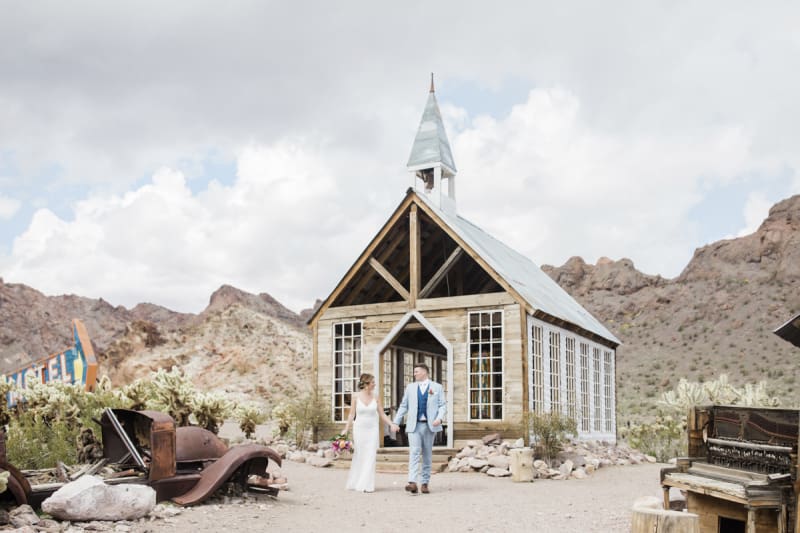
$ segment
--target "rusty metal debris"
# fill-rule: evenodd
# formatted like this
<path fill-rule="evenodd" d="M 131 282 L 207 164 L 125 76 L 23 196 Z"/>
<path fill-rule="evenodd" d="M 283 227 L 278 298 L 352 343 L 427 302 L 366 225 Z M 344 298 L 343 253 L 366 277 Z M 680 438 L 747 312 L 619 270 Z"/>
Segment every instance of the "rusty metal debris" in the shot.
<path fill-rule="evenodd" d="M 35 483 L 30 484 L 25 474 L 6 462 L 5 451 L 5 434 L 0 435 L 0 470 L 10 471 L 8 490 L 18 505 L 26 503 L 36 507 L 66 482 L 88 474 L 98 474 L 108 483 L 144 483 L 156 490 L 156 501 L 171 500 L 182 505 L 194 505 L 205 500 L 226 483 L 233 483 L 238 491 L 253 491 L 277 495 L 278 489 L 268 484 L 271 477 L 267 470 L 270 460 L 280 467 L 282 458 L 273 450 L 263 445 L 250 444 L 228 447 L 220 438 L 203 428 L 191 427 L 176 428 L 174 421 L 169 415 L 159 412 L 108 408 L 104 411 L 100 421 L 102 436 L 102 458 L 91 464 L 72 469 L 68 466 L 30 473 Z"/>

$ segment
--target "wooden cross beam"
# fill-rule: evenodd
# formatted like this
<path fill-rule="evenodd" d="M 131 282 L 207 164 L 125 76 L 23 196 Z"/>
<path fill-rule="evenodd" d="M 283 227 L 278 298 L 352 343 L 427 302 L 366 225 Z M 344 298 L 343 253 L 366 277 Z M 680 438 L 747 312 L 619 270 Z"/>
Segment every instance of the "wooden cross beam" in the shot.
<path fill-rule="evenodd" d="M 463 253 L 463 249 L 461 247 L 457 247 L 449 256 L 442 265 L 422 289 L 419 294 L 419 298 L 426 298 L 430 292 L 434 289 L 449 272 Z"/>
<path fill-rule="evenodd" d="M 401 296 L 404 300 L 409 301 L 409 293 L 397 279 L 379 262 L 374 257 L 370 257 L 369 262 L 370 266 Z"/>

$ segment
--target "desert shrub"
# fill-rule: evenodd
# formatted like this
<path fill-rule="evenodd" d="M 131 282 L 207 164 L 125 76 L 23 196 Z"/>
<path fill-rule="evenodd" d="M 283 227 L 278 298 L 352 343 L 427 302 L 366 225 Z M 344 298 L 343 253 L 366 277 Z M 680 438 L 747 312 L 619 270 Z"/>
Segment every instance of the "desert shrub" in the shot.
<path fill-rule="evenodd" d="M 77 453 L 76 440 L 78 432 L 70 428 L 64 422 L 47 423 L 41 418 L 35 418 L 31 416 L 24 416 L 8 426 L 6 449 L 9 462 L 20 469 L 37 469 L 54 467 L 58 461 L 68 464 L 75 464 L 77 460 Z"/>
<path fill-rule="evenodd" d="M 124 403 L 113 391 L 108 378 L 101 378 L 94 392 L 86 392 L 81 386 L 55 382 L 44 384 L 35 384 L 24 390 L 25 398 L 19 400 L 9 420 L 7 438 L 7 453 L 9 461 L 19 468 L 32 469 L 53 467 L 59 461 L 69 464 L 77 462 L 78 437 L 83 428 L 91 428 L 95 435 L 100 435 L 100 426 L 94 421 L 99 419 L 105 407 L 123 407 Z"/>
<path fill-rule="evenodd" d="M 621 432 L 621 436 L 626 439 L 629 445 L 648 455 L 652 455 L 661 462 L 665 462 L 671 458 L 685 455 L 687 447 L 685 422 L 677 417 L 659 415 L 653 423 L 636 424 Z"/>
<path fill-rule="evenodd" d="M 315 390 L 294 398 L 285 400 L 275 406 L 272 411 L 272 418 L 277 421 L 280 436 L 293 438 L 297 446 L 303 446 L 309 437 L 313 440 L 316 440 L 318 429 L 330 419 L 330 407 Z"/>
<path fill-rule="evenodd" d="M 78 438 L 84 429 L 91 429 L 96 436 L 101 434 L 100 426 L 94 421 L 100 419 L 105 408 L 150 409 L 164 412 L 172 416 L 178 426 L 187 425 L 193 420 L 202 427 L 217 432 L 225 419 L 233 415 L 236 405 L 218 393 L 206 393 L 196 390 L 191 382 L 179 371 L 174 369 L 168 372 L 160 370 L 148 378 L 138 380 L 122 388 L 113 388 L 107 376 L 100 379 L 93 392 L 87 392 L 80 386 L 61 383 L 33 384 L 24 390 L 24 395 L 13 409 L 0 408 L 0 422 L 8 421 L 7 453 L 9 461 L 17 467 L 29 469 L 51 468 L 59 461 L 69 464 L 75 463 L 78 457 Z M 13 383 L 0 384 L 0 394 L 14 389 Z"/>
<path fill-rule="evenodd" d="M 577 434 L 577 423 L 575 419 L 557 411 L 542 413 L 534 412 L 529 414 L 528 421 L 528 427 L 535 443 L 541 446 L 543 455 L 548 462 L 554 458 L 558 452 L 562 450 L 564 444 L 567 440 L 569 435 L 573 435 Z"/>

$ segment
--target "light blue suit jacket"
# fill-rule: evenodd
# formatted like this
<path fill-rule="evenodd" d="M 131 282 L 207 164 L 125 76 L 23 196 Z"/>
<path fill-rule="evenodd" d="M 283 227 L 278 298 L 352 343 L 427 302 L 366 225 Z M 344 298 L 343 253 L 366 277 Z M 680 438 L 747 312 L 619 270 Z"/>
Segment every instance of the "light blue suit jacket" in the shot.
<path fill-rule="evenodd" d="M 445 394 L 442 386 L 438 383 L 431 381 L 429 383 L 427 406 L 426 404 L 426 414 L 427 424 L 431 431 L 435 433 L 443 430 L 442 425 L 434 426 L 431 423 L 438 418 L 444 424 L 446 412 L 446 403 Z M 408 414 L 406 422 L 405 432 L 409 433 L 413 432 L 417 423 L 418 397 L 418 390 L 419 386 L 417 382 L 413 382 L 406 387 L 403 398 L 395 417 L 395 423 L 399 424 L 402 423 L 403 417 Z"/>

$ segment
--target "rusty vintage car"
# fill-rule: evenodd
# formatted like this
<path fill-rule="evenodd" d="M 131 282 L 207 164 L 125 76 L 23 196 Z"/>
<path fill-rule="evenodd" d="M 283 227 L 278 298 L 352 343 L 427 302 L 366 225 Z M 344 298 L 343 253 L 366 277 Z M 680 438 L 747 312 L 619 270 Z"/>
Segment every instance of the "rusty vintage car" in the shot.
<path fill-rule="evenodd" d="M 179 505 L 194 505 L 205 500 L 226 483 L 232 483 L 237 490 L 258 492 L 277 495 L 278 489 L 271 485 L 268 469 L 271 460 L 276 466 L 281 466 L 281 459 L 277 452 L 263 445 L 245 444 L 229 447 L 213 433 L 198 427 L 176 427 L 173 418 L 162 412 L 106 408 L 99 421 L 102 433 L 103 457 L 92 465 L 88 465 L 77 474 L 63 482 L 40 484 L 32 484 L 23 472 L 6 461 L 4 440 L 0 449 L 0 470 L 9 471 L 8 497 L 13 497 L 17 505 L 27 503 L 36 507 L 65 483 L 82 475 L 94 473 L 103 466 L 113 466 L 114 474 L 106 479 L 106 483 L 142 483 L 151 486 L 156 492 L 157 501 L 171 500 Z"/>

